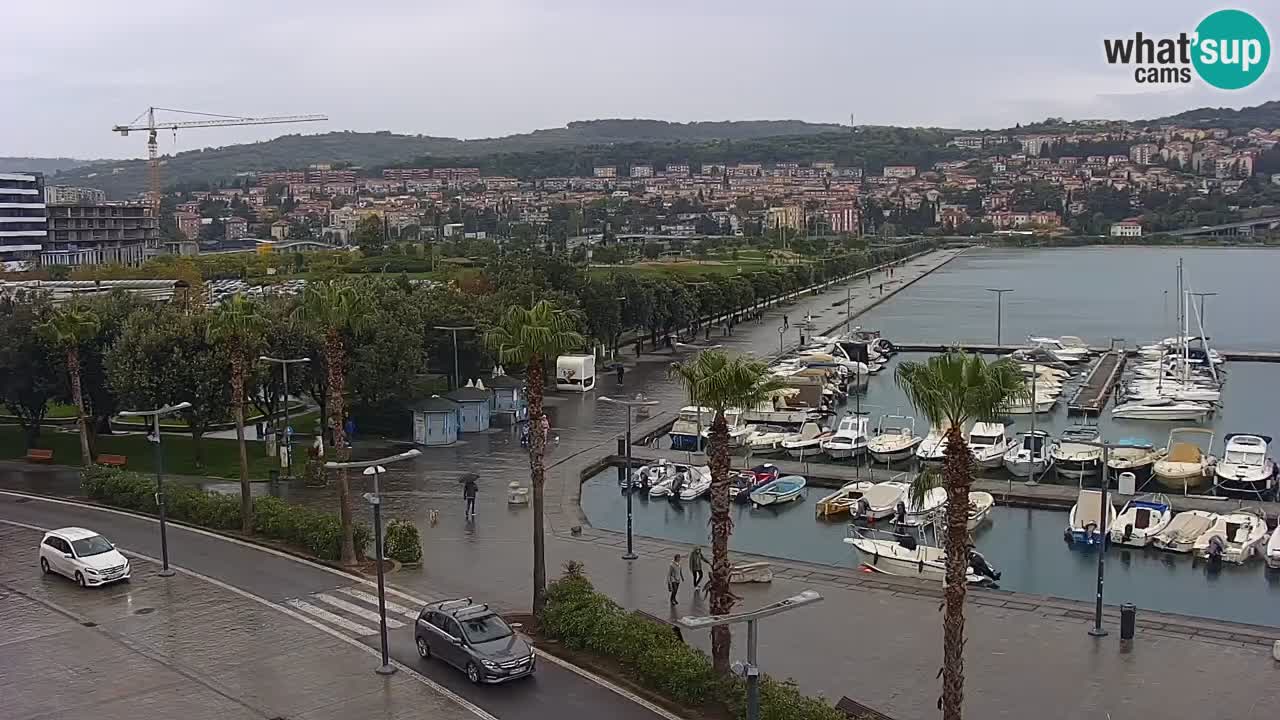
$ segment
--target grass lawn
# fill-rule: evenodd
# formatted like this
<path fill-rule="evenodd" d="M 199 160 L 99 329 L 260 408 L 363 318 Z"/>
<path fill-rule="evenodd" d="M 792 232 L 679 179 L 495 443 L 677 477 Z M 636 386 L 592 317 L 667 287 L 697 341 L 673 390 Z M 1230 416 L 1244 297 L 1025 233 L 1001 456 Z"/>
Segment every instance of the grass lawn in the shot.
<path fill-rule="evenodd" d="M 670 276 L 679 278 L 692 276 L 711 275 L 730 276 L 759 270 L 768 266 L 761 258 L 741 258 L 736 261 L 725 258 L 710 260 L 704 263 L 693 261 L 675 263 L 665 262 L 643 262 L 613 267 L 591 268 L 590 275 L 597 277 L 606 277 L 612 273 L 628 273 L 647 276 Z"/>
<path fill-rule="evenodd" d="M 193 441 L 189 435 L 164 434 L 163 440 L 165 473 L 237 479 L 239 475 L 238 447 L 234 440 L 212 439 L 207 438 L 202 441 L 205 462 L 203 467 L 198 467 L 195 462 Z M 140 472 L 154 472 L 154 446 L 142 435 L 100 436 L 97 444 L 99 453 L 125 455 L 128 459 L 127 469 Z M 53 464 L 78 466 L 81 462 L 78 433 L 59 432 L 46 428 L 36 442 L 36 447 L 53 450 Z M 0 459 L 23 459 L 26 453 L 22 429 L 15 425 L 2 425 L 0 429 Z M 256 441 L 246 441 L 251 478 L 266 479 L 269 471 L 279 465 L 271 458 L 266 457 L 263 443 Z"/>

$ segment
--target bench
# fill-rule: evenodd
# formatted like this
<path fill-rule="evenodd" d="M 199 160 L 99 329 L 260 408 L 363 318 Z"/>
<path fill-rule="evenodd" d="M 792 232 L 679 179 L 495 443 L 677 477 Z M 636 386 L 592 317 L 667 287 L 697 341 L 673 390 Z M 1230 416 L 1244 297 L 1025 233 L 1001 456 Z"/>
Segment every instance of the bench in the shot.
<path fill-rule="evenodd" d="M 36 449 L 34 448 L 27 451 L 25 458 L 28 462 L 51 462 L 53 458 L 53 451 L 49 449 Z"/>
<path fill-rule="evenodd" d="M 95 462 L 99 465 L 121 468 L 125 467 L 127 462 L 127 456 L 109 454 L 99 454 Z"/>

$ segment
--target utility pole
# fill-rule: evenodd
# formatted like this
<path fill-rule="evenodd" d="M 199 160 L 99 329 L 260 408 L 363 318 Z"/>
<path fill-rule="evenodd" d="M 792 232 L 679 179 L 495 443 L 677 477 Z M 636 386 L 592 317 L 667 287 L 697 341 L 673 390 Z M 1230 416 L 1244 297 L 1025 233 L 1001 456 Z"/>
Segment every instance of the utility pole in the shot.
<path fill-rule="evenodd" d="M 457 343 L 457 331 L 463 331 L 476 330 L 475 326 L 433 326 L 433 329 L 451 332 L 452 338 L 454 369 L 454 389 L 461 387 L 460 382 Z"/>
<path fill-rule="evenodd" d="M 283 416 L 284 428 L 282 433 L 286 464 L 286 477 L 292 477 L 292 445 L 291 441 L 292 435 L 289 424 L 289 389 L 287 369 L 290 364 L 303 363 L 309 363 L 311 358 L 307 357 L 292 359 L 283 359 L 264 356 L 259 357 L 260 361 L 281 365 L 282 374 L 284 405 L 284 411 Z M 323 436 L 323 424 L 321 433 Z"/>

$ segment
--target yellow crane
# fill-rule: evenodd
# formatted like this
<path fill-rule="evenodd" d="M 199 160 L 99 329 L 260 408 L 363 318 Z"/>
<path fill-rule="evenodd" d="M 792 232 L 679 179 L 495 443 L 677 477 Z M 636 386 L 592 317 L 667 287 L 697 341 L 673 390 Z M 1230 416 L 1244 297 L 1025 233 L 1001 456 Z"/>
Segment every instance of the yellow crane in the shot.
<path fill-rule="evenodd" d="M 180 129 L 312 122 L 328 120 L 327 116 L 314 114 L 308 115 L 254 117 L 235 116 L 155 107 L 150 107 L 128 124 L 113 126 L 112 131 L 127 137 L 131 131 L 148 131 L 148 198 L 155 217 L 159 218 L 161 190 L 157 130 L 171 130 L 175 132 Z M 156 111 L 202 116 L 209 119 L 197 120 L 163 120 L 156 122 Z M 145 116 L 145 124 L 138 122 Z"/>

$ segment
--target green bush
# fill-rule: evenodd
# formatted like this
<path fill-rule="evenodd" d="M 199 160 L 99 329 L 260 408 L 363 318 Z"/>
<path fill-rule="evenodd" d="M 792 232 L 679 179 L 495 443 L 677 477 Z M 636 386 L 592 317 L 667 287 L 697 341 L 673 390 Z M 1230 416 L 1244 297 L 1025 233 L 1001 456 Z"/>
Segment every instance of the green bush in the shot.
<path fill-rule="evenodd" d="M 405 564 L 414 564 L 420 562 L 422 557 L 422 550 L 419 532 L 415 525 L 409 521 L 397 520 L 392 520 L 387 527 L 384 542 L 384 552 L 386 556 Z"/>
<path fill-rule="evenodd" d="M 539 619 L 542 631 L 568 648 L 591 653 L 615 661 L 645 686 L 680 704 L 695 708 L 716 706 L 727 709 L 736 717 L 746 717 L 746 685 L 740 677 L 718 678 L 706 654 L 682 642 L 670 629 L 639 614 L 628 611 L 597 591 L 583 573 L 581 563 L 566 564 L 565 575 L 549 585 L 546 605 Z M 844 715 L 822 700 L 803 696 L 791 682 L 779 682 L 767 676 L 761 676 L 761 716 L 769 720 L 842 720 Z"/>
<path fill-rule="evenodd" d="M 341 523 L 336 515 L 300 506 L 290 505 L 275 497 L 254 498 L 254 531 L 261 536 L 283 542 L 324 560 L 337 561 L 341 556 Z M 237 496 L 205 491 L 183 482 L 171 482 L 166 487 L 166 513 L 169 518 L 212 529 L 234 531 L 241 527 L 240 502 Z M 82 489 L 87 496 L 105 504 L 151 514 L 157 511 L 154 496 L 156 485 L 153 477 L 107 467 L 95 466 L 82 472 Z M 358 554 L 362 554 L 372 537 L 367 525 L 356 523 L 354 530 L 354 541 Z"/>

